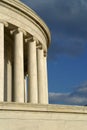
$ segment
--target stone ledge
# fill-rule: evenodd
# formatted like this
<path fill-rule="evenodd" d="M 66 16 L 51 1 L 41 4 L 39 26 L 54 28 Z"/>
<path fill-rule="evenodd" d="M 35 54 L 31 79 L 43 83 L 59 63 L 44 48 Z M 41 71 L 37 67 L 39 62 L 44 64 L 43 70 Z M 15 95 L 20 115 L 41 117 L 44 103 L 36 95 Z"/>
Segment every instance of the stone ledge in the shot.
<path fill-rule="evenodd" d="M 68 113 L 83 114 L 87 114 L 87 107 L 85 106 L 74 106 L 60 105 L 53 105 L 51 104 L 47 105 L 37 104 L 23 103 L 14 103 L 0 102 L 0 111 L 23 111 L 27 112 L 25 111 L 34 112 L 44 112 L 59 113 Z"/>

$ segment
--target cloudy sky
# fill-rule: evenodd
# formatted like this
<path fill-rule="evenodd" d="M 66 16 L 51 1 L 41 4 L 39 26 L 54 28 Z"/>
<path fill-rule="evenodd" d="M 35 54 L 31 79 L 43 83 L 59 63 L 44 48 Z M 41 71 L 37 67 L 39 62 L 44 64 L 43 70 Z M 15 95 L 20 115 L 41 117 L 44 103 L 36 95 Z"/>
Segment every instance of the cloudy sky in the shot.
<path fill-rule="evenodd" d="M 83 105 L 87 104 L 87 0 L 20 0 L 36 11 L 39 16 L 43 19 L 50 29 L 52 37 L 52 39 L 50 47 L 48 51 L 48 69 L 49 89 L 49 99 L 50 103 L 60 104 L 75 105 Z"/>

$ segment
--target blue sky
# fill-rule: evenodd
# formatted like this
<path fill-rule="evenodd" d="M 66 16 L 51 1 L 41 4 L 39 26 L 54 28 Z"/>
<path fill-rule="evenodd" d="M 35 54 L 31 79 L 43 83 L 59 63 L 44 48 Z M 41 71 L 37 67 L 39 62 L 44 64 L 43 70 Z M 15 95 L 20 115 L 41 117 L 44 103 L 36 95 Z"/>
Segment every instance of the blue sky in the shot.
<path fill-rule="evenodd" d="M 50 103 L 60 104 L 75 105 L 83 105 L 87 104 L 87 1 L 85 0 L 31 0 L 20 0 L 36 11 L 39 16 L 43 19 L 50 29 L 52 37 L 52 39 L 50 47 L 48 51 L 48 69 L 49 89 L 49 99 Z"/>

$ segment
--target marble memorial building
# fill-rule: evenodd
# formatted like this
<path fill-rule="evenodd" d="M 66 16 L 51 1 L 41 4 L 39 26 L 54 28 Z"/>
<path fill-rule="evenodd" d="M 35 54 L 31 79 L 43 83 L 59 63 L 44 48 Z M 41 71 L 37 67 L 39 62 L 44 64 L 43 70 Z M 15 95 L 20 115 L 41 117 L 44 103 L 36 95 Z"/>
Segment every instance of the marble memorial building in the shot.
<path fill-rule="evenodd" d="M 48 104 L 48 95 L 47 66 L 47 51 L 50 41 L 50 34 L 49 30 L 43 21 L 30 9 L 29 10 L 22 5 L 20 3 L 18 0 L 1 0 L 0 3 L 0 54 L 0 101 L 15 102 L 23 103 L 26 102 L 38 104 L 38 103 L 43 104 Z M 29 83 L 26 83 L 25 79 L 26 75 L 28 78 Z"/>
<path fill-rule="evenodd" d="M 50 44 L 51 38 L 49 29 L 43 21 L 35 12 L 20 1 L 18 0 L 0 0 L 0 130 L 56 130 L 83 130 L 81 129 L 87 130 L 87 107 L 81 106 L 54 105 L 48 103 L 48 90 L 47 69 L 47 51 Z M 28 78 L 28 82 L 27 83 L 26 78 Z"/>

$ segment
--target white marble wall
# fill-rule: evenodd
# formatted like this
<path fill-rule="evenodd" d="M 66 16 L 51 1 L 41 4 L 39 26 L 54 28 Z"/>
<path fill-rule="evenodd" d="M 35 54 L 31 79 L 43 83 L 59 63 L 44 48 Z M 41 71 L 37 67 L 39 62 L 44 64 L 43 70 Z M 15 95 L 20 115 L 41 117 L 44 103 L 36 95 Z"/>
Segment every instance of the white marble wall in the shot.
<path fill-rule="evenodd" d="M 26 105 L 20 104 L 16 104 L 17 103 L 13 104 L 0 104 L 0 129 L 3 130 L 49 130 L 47 129 L 52 130 L 87 130 L 87 108 L 85 107 L 76 107 L 70 106 L 46 105 L 38 105 L 24 104 Z M 3 109 L 2 107 L 3 105 Z"/>

